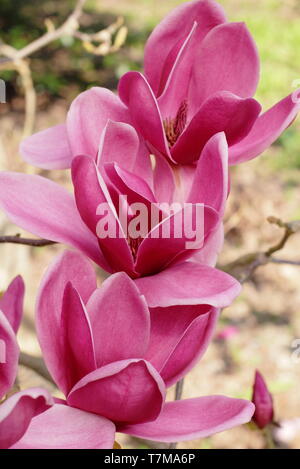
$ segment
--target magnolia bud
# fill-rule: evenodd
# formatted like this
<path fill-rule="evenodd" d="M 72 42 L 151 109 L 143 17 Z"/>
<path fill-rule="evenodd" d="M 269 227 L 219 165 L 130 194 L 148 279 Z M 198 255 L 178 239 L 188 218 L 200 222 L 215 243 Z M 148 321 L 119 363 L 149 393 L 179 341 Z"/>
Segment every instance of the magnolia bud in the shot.
<path fill-rule="evenodd" d="M 274 410 L 273 409 L 273 399 L 271 394 L 268 389 L 264 379 L 260 373 L 257 370 L 255 374 L 255 379 L 253 389 L 252 401 L 256 408 L 255 412 L 251 420 L 261 429 L 265 428 L 267 425 L 273 421 Z"/>

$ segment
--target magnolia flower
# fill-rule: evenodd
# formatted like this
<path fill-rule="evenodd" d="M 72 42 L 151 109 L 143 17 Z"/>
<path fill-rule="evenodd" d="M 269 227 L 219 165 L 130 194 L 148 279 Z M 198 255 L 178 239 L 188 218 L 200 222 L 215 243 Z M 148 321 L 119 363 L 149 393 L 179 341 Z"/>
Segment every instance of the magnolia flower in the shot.
<path fill-rule="evenodd" d="M 17 443 L 27 430 L 33 418 L 46 410 L 55 403 L 49 392 L 41 388 L 31 388 L 12 395 L 12 396 L 0 404 L 0 449 L 6 449 Z"/>
<path fill-rule="evenodd" d="M 0 399 L 4 396 L 7 391 L 12 387 L 16 379 L 19 356 L 19 348 L 17 342 L 16 336 L 21 320 L 23 313 L 24 283 L 21 277 L 17 276 L 10 284 L 5 292 L 0 299 Z"/>
<path fill-rule="evenodd" d="M 135 172 L 135 163 L 139 148 L 138 139 L 133 127 L 110 123 L 105 128 L 100 152 L 96 163 L 90 156 L 77 156 L 72 163 L 72 175 L 74 187 L 74 196 L 70 195 L 65 189 L 43 177 L 9 172 L 0 172 L 0 205 L 13 222 L 36 235 L 55 241 L 65 243 L 80 250 L 108 272 L 124 271 L 134 279 L 144 278 L 142 283 L 151 285 L 159 295 L 167 295 L 170 288 L 156 275 L 160 272 L 165 274 L 166 282 L 174 282 L 172 275 L 179 276 L 181 269 L 186 274 L 179 282 L 182 288 L 176 288 L 175 294 L 182 302 L 186 296 L 197 298 L 199 290 L 209 277 L 216 276 L 210 286 L 210 292 L 233 292 L 237 294 L 239 290 L 238 283 L 228 275 L 198 264 L 213 264 L 222 239 L 220 225 L 228 192 L 228 149 L 224 134 L 218 134 L 211 138 L 205 147 L 201 158 L 193 175 L 188 175 L 189 182 L 178 188 L 175 183 L 173 176 L 159 158 L 156 169 L 150 173 L 149 184 Z M 132 210 L 137 204 L 147 211 L 143 219 L 147 226 L 145 230 L 139 231 Z M 161 202 L 183 201 L 188 203 L 172 211 L 160 207 Z M 118 145 L 109 145 L 115 135 L 119 135 Z M 127 163 L 127 169 L 119 165 L 121 158 Z M 133 221 L 135 228 L 133 235 L 129 228 Z M 194 230 L 186 230 L 187 221 Z M 127 200 L 124 207 L 119 200 L 124 200 L 125 195 Z M 200 270 L 203 281 L 199 283 Z M 123 224 L 129 225 L 127 231 Z M 229 293 L 229 304 L 232 298 Z M 106 231 L 106 225 L 111 229 Z"/>
<path fill-rule="evenodd" d="M 52 169 L 70 167 L 72 159 L 79 154 L 86 154 L 96 159 L 101 135 L 108 119 L 133 125 L 147 144 L 149 151 L 162 155 L 174 163 L 193 166 L 199 158 L 206 142 L 217 132 L 225 132 L 230 147 L 229 164 L 235 164 L 254 158 L 268 148 L 293 121 L 300 109 L 300 99 L 294 99 L 295 91 L 263 114 L 259 103 L 253 99 L 259 79 L 259 59 L 256 46 L 245 24 L 227 22 L 223 9 L 212 0 L 195 0 L 183 4 L 176 8 L 155 28 L 147 42 L 145 50 L 145 75 L 133 71 L 124 75 L 119 82 L 119 98 L 107 89 L 94 88 L 79 95 L 70 108 L 66 123 L 43 131 L 25 140 L 21 146 L 21 153 L 26 161 L 39 167 Z M 141 160 L 145 162 L 145 150 L 141 141 Z"/>
<path fill-rule="evenodd" d="M 176 441 L 204 437 L 246 422 L 250 420 L 254 410 L 253 404 L 248 401 L 220 396 L 211 396 L 166 403 L 165 398 L 166 388 L 177 382 L 204 353 L 210 341 L 219 311 L 208 303 L 187 307 L 175 306 L 171 308 L 149 308 L 133 281 L 124 273 L 115 274 L 105 281 L 101 288 L 96 288 L 96 277 L 90 263 L 78 253 L 64 252 L 59 256 L 48 270 L 41 284 L 37 304 L 37 333 L 47 366 L 58 386 L 66 396 L 66 400 L 55 403 L 52 407 L 33 419 L 24 435 L 12 448 L 111 448 L 115 439 L 115 430 L 159 441 Z"/>
<path fill-rule="evenodd" d="M 269 424 L 273 422 L 274 412 L 273 403 L 273 399 L 272 395 L 269 391 L 265 381 L 263 377 L 259 371 L 256 371 L 255 375 L 255 379 L 253 387 L 253 391 L 252 400 L 255 406 L 255 412 L 252 419 L 255 424 L 261 429 L 265 428 Z"/>
<path fill-rule="evenodd" d="M 0 300 L 0 400 L 10 389 L 14 384 L 17 374 L 19 355 L 19 348 L 17 343 L 16 334 L 19 328 L 23 313 L 24 283 L 21 277 L 19 276 L 12 281 Z M 0 404 L 0 448 L 8 448 L 22 437 L 27 429 L 32 418 L 36 415 L 48 408 L 48 404 L 53 402 L 51 397 L 47 391 L 37 388 L 33 388 L 22 392 L 15 394 Z"/>

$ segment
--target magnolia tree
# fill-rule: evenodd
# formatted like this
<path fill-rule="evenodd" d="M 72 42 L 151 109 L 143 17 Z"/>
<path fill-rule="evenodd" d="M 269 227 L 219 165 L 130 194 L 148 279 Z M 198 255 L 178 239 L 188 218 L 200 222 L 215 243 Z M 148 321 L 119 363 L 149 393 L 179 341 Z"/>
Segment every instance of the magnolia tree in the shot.
<path fill-rule="evenodd" d="M 73 193 L 48 178 L 5 171 L 0 172 L 0 206 L 12 222 L 42 239 L 2 237 L 3 241 L 41 246 L 57 242 L 71 247 L 53 260 L 41 282 L 36 301 L 36 329 L 44 360 L 53 381 L 65 397 L 61 399 L 54 398 L 44 388 L 30 388 L 18 392 L 10 391 L 16 380 L 19 356 L 16 334 L 22 318 L 24 285 L 20 277 L 14 279 L 0 300 L 0 394 L 3 399 L 0 409 L 0 448 L 114 448 L 116 431 L 149 440 L 169 443 L 206 437 L 253 420 L 261 430 L 274 424 L 272 397 L 261 374 L 256 372 L 252 401 L 217 395 L 181 400 L 183 377 L 198 363 L 211 341 L 222 308 L 229 306 L 242 290 L 234 269 L 240 261 L 221 271 L 214 267 L 223 244 L 223 216 L 230 189 L 230 166 L 258 157 L 291 124 L 300 109 L 299 94 L 294 92 L 262 114 L 260 104 L 254 98 L 259 78 L 259 59 L 255 43 L 244 23 L 229 23 L 222 8 L 213 0 L 196 0 L 180 4 L 154 29 L 144 48 L 144 72 L 130 71 L 120 78 L 117 94 L 99 86 L 83 92 L 72 102 L 65 122 L 28 137 L 21 142 L 20 153 L 27 163 L 45 169 L 71 169 Z M 243 261 L 247 274 L 270 258 L 298 228 L 300 224 L 271 219 L 285 229 L 282 243 Z M 3 62 L 19 61 L 58 36 L 60 29 L 49 32 L 22 51 L 10 50 Z M 63 32 L 80 36 L 77 21 L 85 1 L 79 1 L 75 10 Z M 109 275 L 102 285 L 97 285 L 95 270 L 100 266 Z M 166 403 L 166 389 L 176 383 L 176 400 Z"/>

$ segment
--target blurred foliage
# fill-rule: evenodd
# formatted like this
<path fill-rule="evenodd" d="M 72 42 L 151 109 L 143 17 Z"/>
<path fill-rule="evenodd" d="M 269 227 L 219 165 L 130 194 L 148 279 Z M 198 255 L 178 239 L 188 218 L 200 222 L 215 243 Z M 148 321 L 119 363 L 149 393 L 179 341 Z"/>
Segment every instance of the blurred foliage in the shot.
<path fill-rule="evenodd" d="M 81 23 L 81 30 L 88 32 L 95 32 L 108 25 L 120 15 L 124 16 L 129 30 L 129 35 L 126 44 L 119 52 L 103 57 L 95 57 L 84 50 L 80 41 L 65 38 L 34 54 L 31 60 L 31 64 L 35 85 L 42 104 L 46 106 L 53 97 L 61 97 L 70 102 L 77 93 L 93 85 L 104 86 L 115 90 L 119 77 L 128 70 L 142 68 L 143 50 L 147 38 L 155 26 L 171 9 L 180 4 L 180 0 L 88 0 Z M 261 59 L 261 79 L 257 94 L 265 109 L 293 91 L 292 81 L 300 78 L 300 55 L 299 51 L 300 37 L 300 0 L 218 0 L 224 7 L 230 21 L 245 21 L 257 43 Z M 60 25 L 68 15 L 75 4 L 75 0 L 10 0 L 0 0 L 0 38 L 15 47 L 20 48 L 45 32 L 44 20 L 49 17 L 56 26 Z M 300 125 L 298 120 L 276 143 L 274 157 L 270 158 L 270 167 L 276 170 L 283 168 L 294 168 L 300 170 Z M 17 94 L 17 80 L 15 72 L 3 72 L 0 77 L 9 82 L 8 93 Z"/>

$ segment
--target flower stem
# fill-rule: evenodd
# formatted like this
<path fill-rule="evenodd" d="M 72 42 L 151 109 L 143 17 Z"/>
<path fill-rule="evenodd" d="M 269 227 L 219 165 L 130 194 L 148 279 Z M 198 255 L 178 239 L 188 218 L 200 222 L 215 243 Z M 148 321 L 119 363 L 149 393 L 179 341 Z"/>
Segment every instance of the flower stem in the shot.
<path fill-rule="evenodd" d="M 181 400 L 183 392 L 184 382 L 184 378 L 177 382 L 175 389 L 175 400 Z M 167 448 L 172 449 L 176 449 L 177 445 L 177 444 L 175 441 L 174 443 L 170 443 L 169 447 Z"/>

